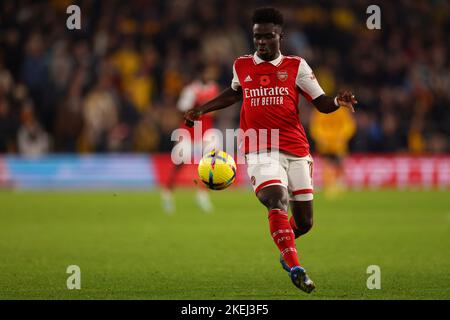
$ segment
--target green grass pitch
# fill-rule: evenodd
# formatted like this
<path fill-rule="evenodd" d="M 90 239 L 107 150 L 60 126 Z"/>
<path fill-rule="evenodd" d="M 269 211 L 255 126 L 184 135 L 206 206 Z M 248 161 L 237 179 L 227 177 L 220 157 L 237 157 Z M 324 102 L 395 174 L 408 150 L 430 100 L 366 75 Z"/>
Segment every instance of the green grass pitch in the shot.
<path fill-rule="evenodd" d="M 158 191 L 78 192 L 0 192 L 0 299 L 450 299 L 450 191 L 352 191 L 335 200 L 326 200 L 320 192 L 315 196 L 315 225 L 310 233 L 297 240 L 300 260 L 318 287 L 310 296 L 296 289 L 278 263 L 279 254 L 269 235 L 267 214 L 249 189 L 232 189 L 210 193 L 216 209 L 211 215 L 200 212 L 195 204 L 194 190 L 183 189 L 176 192 L 177 212 L 172 215 L 165 215 L 160 208 L 160 199 Z M 81 290 L 68 290 L 66 286 L 67 275 L 66 270 L 69 265 L 78 265 L 81 269 Z M 381 290 L 369 290 L 366 286 L 368 265 L 378 265 L 381 269 Z"/>

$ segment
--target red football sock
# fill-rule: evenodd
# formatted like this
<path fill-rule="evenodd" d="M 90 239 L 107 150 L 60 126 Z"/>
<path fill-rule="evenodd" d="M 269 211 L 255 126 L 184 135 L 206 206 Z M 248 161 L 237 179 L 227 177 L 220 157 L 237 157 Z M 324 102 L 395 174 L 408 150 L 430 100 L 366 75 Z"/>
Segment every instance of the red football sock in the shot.
<path fill-rule="evenodd" d="M 289 222 L 288 218 L 288 214 L 284 211 L 280 209 L 273 209 L 269 211 L 269 219 L 270 231 L 273 239 L 275 243 L 279 249 L 285 261 L 289 267 L 300 266 L 295 243 L 294 233 Z"/>

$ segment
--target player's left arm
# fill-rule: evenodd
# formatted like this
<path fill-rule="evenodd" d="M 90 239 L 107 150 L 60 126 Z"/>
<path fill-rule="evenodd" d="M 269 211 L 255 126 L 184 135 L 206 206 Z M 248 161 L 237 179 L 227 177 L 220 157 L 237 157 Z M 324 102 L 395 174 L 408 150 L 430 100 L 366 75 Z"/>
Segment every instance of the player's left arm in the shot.
<path fill-rule="evenodd" d="M 324 94 L 311 101 L 314 106 L 322 113 L 330 113 L 335 111 L 341 107 L 345 107 L 349 109 L 353 112 L 355 112 L 353 105 L 358 103 L 353 93 L 347 90 L 338 93 L 337 97 L 331 97 Z"/>
<path fill-rule="evenodd" d="M 303 95 L 317 108 L 319 112 L 326 113 L 330 113 L 335 111 L 341 107 L 349 108 L 353 113 L 354 111 L 353 105 L 357 103 L 357 101 L 353 93 L 347 90 L 343 91 L 340 91 L 336 97 L 327 96 L 319 84 L 312 70 L 305 60 L 302 59 L 299 65 L 296 81 L 296 84 L 300 89 Z"/>

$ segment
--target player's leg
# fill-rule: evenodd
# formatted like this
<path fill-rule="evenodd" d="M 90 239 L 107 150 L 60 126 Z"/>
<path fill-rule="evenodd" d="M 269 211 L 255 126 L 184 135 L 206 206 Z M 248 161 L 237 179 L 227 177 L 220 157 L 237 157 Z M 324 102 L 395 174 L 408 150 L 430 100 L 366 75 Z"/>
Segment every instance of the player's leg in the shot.
<path fill-rule="evenodd" d="M 175 206 L 173 196 L 173 191 L 175 187 L 175 185 L 176 179 L 182 167 L 182 164 L 174 165 L 174 166 L 172 170 L 170 170 L 167 184 L 166 185 L 163 189 L 161 193 L 162 204 L 163 208 L 166 213 L 171 213 L 175 211 Z"/>
<path fill-rule="evenodd" d="M 290 222 L 295 234 L 296 239 L 297 238 L 307 233 L 313 227 L 313 161 L 311 156 L 300 158 L 293 158 L 289 159 L 288 175 L 290 195 L 290 204 L 292 215 Z"/>
<path fill-rule="evenodd" d="M 289 222 L 288 215 L 288 192 L 286 186 L 276 185 L 270 185 L 259 190 L 256 195 L 260 202 L 267 208 L 268 212 L 269 226 L 271 235 L 281 254 L 284 260 L 289 267 L 290 268 L 300 265 L 295 244 L 295 237 Z"/>
<path fill-rule="evenodd" d="M 340 194 L 346 191 L 347 187 L 345 181 L 344 159 L 344 155 L 342 155 L 336 154 L 333 160 L 336 168 L 336 175 L 337 179 L 336 184 L 338 191 L 339 195 Z"/>
<path fill-rule="evenodd" d="M 285 157 L 278 155 L 272 158 L 261 160 L 261 158 L 255 159 L 256 156 L 250 157 L 251 161 L 248 161 L 248 172 L 258 200 L 268 209 L 269 225 L 271 235 L 282 256 L 289 271 L 290 278 L 296 287 L 308 293 L 314 289 L 314 284 L 308 277 L 305 271 L 300 265 L 297 253 L 294 234 L 288 219 L 288 203 L 289 196 L 287 188 L 287 161 Z"/>
<path fill-rule="evenodd" d="M 169 175 L 168 181 L 166 187 L 166 189 L 172 192 L 175 188 L 176 184 L 176 179 L 179 173 L 183 166 L 183 164 L 177 164 L 173 166 L 172 170 L 170 170 Z"/>
<path fill-rule="evenodd" d="M 292 201 L 291 199 L 290 204 L 292 215 L 289 220 L 292 229 L 294 233 L 296 239 L 305 234 L 312 228 L 313 224 L 313 201 Z M 290 269 L 287 265 L 282 256 L 280 256 L 280 262 L 284 270 L 288 271 L 289 273 Z"/>
<path fill-rule="evenodd" d="M 198 155 L 203 156 L 209 153 L 215 149 L 216 143 L 216 138 L 214 132 L 209 131 L 209 130 L 204 133 L 202 142 L 194 144 L 194 153 L 197 157 Z M 202 185 L 200 185 L 197 190 L 196 198 L 198 206 L 206 213 L 213 211 L 213 205 L 210 199 L 209 195 L 209 191 Z M 203 148 L 198 148 L 201 146 Z"/>
<path fill-rule="evenodd" d="M 338 197 L 345 189 L 343 182 L 343 174 L 344 172 L 341 163 L 342 163 L 340 155 L 334 154 L 324 154 L 323 157 L 323 175 L 324 193 L 326 198 L 330 199 L 334 199 Z"/>
<path fill-rule="evenodd" d="M 308 156 L 302 158 L 288 157 L 288 167 L 287 172 L 290 197 L 290 204 L 292 215 L 290 219 L 290 225 L 294 233 L 296 239 L 307 232 L 313 227 L 313 184 L 312 180 L 313 164 L 312 157 Z M 309 278 L 304 269 L 300 270 L 297 270 L 293 276 L 293 270 L 290 270 L 291 278 L 295 285 L 301 289 L 309 293 L 315 288 L 313 281 Z M 280 256 L 280 261 L 284 269 L 286 269 L 286 262 Z"/>
<path fill-rule="evenodd" d="M 312 206 L 313 200 L 309 201 L 290 201 L 292 215 L 290 219 L 290 225 L 294 232 L 296 239 L 302 235 L 308 232 L 312 227 L 313 220 L 312 217 Z M 306 292 L 309 293 L 314 290 L 315 286 L 314 282 L 310 279 L 306 272 L 305 268 L 297 268 L 290 270 L 290 275 L 293 282 L 297 287 Z M 284 258 L 280 256 L 280 261 L 284 269 L 286 270 L 286 263 Z"/>
<path fill-rule="evenodd" d="M 288 220 L 287 207 L 287 199 L 288 193 L 284 186 L 279 186 L 275 185 L 264 188 L 257 193 L 258 200 L 266 206 L 269 211 L 269 218 L 270 232 L 275 243 L 281 252 L 280 261 L 283 267 L 289 274 L 294 285 L 303 291 L 309 293 L 315 289 L 315 284 L 308 276 L 305 269 L 300 266 L 295 240 L 297 236 L 293 230 L 292 226 L 293 222 Z M 305 217 L 309 216 L 308 205 L 312 205 L 312 201 L 309 201 L 307 206 L 300 206 L 301 212 L 305 212 Z M 305 225 L 305 229 L 301 230 L 305 233 L 310 229 L 310 225 Z M 296 232 L 300 232 L 298 228 Z"/>
<path fill-rule="evenodd" d="M 292 214 L 290 221 L 291 227 L 293 228 L 296 239 L 302 235 L 306 234 L 313 226 L 313 200 L 307 201 L 294 201 L 290 200 L 290 206 Z"/>
<path fill-rule="evenodd" d="M 176 186 L 176 180 L 182 168 L 185 163 L 190 163 L 192 154 L 188 152 L 192 147 L 192 141 L 189 139 L 184 139 L 176 143 L 176 147 L 180 150 L 183 152 L 179 154 L 182 158 L 180 163 L 174 164 L 172 168 L 168 173 L 168 180 L 161 193 L 162 205 L 163 208 L 166 213 L 173 213 L 175 210 L 175 205 L 173 197 L 173 191 Z"/>
<path fill-rule="evenodd" d="M 295 246 L 294 235 L 289 223 L 288 216 L 289 197 L 287 186 L 287 175 L 286 171 L 287 163 L 285 159 L 279 157 L 279 153 L 274 153 L 270 154 L 266 153 L 254 153 L 247 155 L 247 169 L 253 188 L 258 199 L 268 209 L 269 226 L 272 238 L 282 254 L 290 268 L 299 264 Z"/>
<path fill-rule="evenodd" d="M 213 206 L 209 196 L 209 194 L 207 190 L 205 190 L 203 186 L 199 186 L 197 191 L 196 196 L 197 203 L 202 210 L 207 213 L 212 211 L 213 210 Z"/>

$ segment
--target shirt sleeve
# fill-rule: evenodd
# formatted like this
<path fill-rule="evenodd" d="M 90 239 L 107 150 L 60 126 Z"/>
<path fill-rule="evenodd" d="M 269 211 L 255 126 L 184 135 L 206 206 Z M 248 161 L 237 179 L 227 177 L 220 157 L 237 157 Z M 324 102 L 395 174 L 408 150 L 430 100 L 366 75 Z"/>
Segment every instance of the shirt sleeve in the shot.
<path fill-rule="evenodd" d="M 195 93 L 194 89 L 190 86 L 186 86 L 182 91 L 180 95 L 180 97 L 177 103 L 177 107 L 179 111 L 184 112 L 185 112 L 193 108 L 196 100 Z"/>
<path fill-rule="evenodd" d="M 238 89 L 241 85 L 239 81 L 239 80 L 235 67 L 235 62 L 233 65 L 233 78 L 231 84 L 231 88 L 236 91 L 238 90 Z"/>
<path fill-rule="evenodd" d="M 325 94 L 323 90 L 319 84 L 312 70 L 305 60 L 303 58 L 300 63 L 296 79 L 296 84 L 302 91 L 305 95 L 307 99 L 311 101 L 324 94 Z"/>

